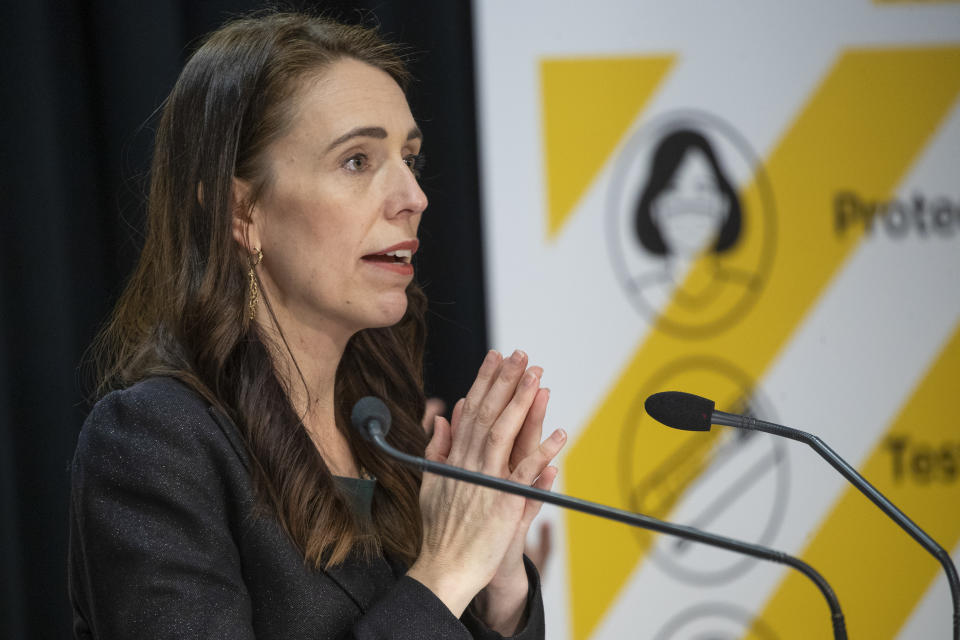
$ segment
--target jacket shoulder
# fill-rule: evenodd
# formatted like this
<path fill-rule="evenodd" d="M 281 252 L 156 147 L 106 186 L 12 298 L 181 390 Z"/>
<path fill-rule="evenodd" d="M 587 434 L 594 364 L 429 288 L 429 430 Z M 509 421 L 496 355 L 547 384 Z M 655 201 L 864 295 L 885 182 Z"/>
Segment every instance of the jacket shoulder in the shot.
<path fill-rule="evenodd" d="M 125 389 L 111 392 L 97 402 L 81 429 L 74 458 L 73 471 L 75 476 L 84 469 L 98 469 L 111 475 L 141 474 L 145 469 L 158 465 L 173 466 L 167 472 L 187 468 L 200 470 L 223 463 L 240 462 L 246 467 L 246 457 L 240 436 L 235 426 L 205 399 L 184 383 L 170 377 L 152 377 L 139 382 Z"/>

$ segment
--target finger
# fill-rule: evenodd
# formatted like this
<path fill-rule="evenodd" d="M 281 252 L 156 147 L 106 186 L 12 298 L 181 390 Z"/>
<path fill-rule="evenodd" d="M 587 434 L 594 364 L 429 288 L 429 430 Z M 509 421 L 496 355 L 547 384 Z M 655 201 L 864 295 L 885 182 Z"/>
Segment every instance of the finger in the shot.
<path fill-rule="evenodd" d="M 485 428 L 491 427 L 511 398 L 521 377 L 525 371 L 527 357 L 525 353 L 516 349 L 509 358 L 504 359 L 496 375 L 490 384 L 486 392 L 477 404 L 472 403 L 469 392 L 464 408 L 464 417 L 475 421 Z"/>
<path fill-rule="evenodd" d="M 439 415 L 443 414 L 446 408 L 445 402 L 441 399 L 435 397 L 426 399 L 425 410 L 422 422 L 423 427 L 428 436 L 431 436 L 434 425 L 434 418 Z"/>
<path fill-rule="evenodd" d="M 465 398 L 460 398 L 455 405 L 452 412 L 451 423 L 452 428 L 456 430 L 462 416 L 464 403 L 465 403 Z"/>
<path fill-rule="evenodd" d="M 549 464 L 544 470 L 533 484 L 533 487 L 546 491 L 551 490 L 558 473 L 558 468 Z M 523 515 L 521 519 L 522 526 L 527 527 L 531 524 L 541 509 L 543 503 L 529 498 L 526 503 Z"/>
<path fill-rule="evenodd" d="M 473 415 L 479 407 L 482 401 L 501 369 L 501 366 L 504 360 L 501 354 L 494 350 L 490 350 L 486 355 L 479 370 L 476 378 L 470 388 L 465 398 L 465 412 L 469 415 Z"/>
<path fill-rule="evenodd" d="M 450 451 L 452 440 L 451 428 L 449 422 L 441 416 L 436 416 L 434 422 L 433 435 L 426 448 L 425 452 L 425 456 L 428 460 L 442 463 L 446 461 Z"/>
<path fill-rule="evenodd" d="M 549 389 L 539 389 L 521 427 L 513 446 L 509 462 L 509 468 L 512 472 L 522 459 L 526 457 L 536 449 L 542 437 L 542 428 L 550 393 Z"/>
<path fill-rule="evenodd" d="M 563 429 L 556 429 L 552 435 L 541 443 L 537 450 L 520 462 L 509 478 L 515 481 L 527 485 L 532 484 L 537 477 L 541 475 L 551 460 L 555 457 L 566 442 L 567 436 Z"/>
<path fill-rule="evenodd" d="M 490 430 L 497 421 L 515 394 L 518 384 L 523 376 L 526 368 L 527 357 L 524 352 L 516 349 L 510 357 L 504 360 L 497 375 L 479 404 L 472 405 L 469 393 L 465 404 L 463 418 L 471 429 L 470 444 L 467 453 L 468 457 L 478 463 L 482 456 L 486 439 Z"/>
<path fill-rule="evenodd" d="M 458 428 L 460 423 L 463 410 L 463 406 L 465 402 L 465 398 L 460 398 L 455 405 L 451 415 L 451 421 L 450 419 L 452 439 L 456 443 L 458 436 Z"/>
<path fill-rule="evenodd" d="M 502 362 L 502 356 L 496 350 L 491 350 L 487 354 L 469 391 L 464 399 L 460 414 L 455 419 L 455 424 L 458 428 L 462 418 L 466 418 L 467 422 L 471 421 L 478 410 L 490 386 L 500 370 Z M 450 454 L 459 460 L 468 446 L 469 436 L 461 433 L 462 429 L 456 429 L 457 433 Z"/>
<path fill-rule="evenodd" d="M 485 472 L 502 475 L 506 469 L 509 474 L 508 463 L 519 432 L 539 391 L 538 371 L 531 369 L 524 374 L 516 388 L 512 398 L 490 429 L 484 441 L 481 467 Z M 536 450 L 539 439 L 537 437 L 532 450 Z"/>

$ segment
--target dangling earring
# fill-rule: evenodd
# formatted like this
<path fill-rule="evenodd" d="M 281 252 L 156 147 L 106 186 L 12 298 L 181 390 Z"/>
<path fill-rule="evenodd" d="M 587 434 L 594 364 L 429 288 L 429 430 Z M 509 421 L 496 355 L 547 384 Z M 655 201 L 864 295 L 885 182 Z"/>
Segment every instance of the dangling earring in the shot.
<path fill-rule="evenodd" d="M 255 257 L 251 259 L 251 265 L 248 273 L 249 285 L 249 307 L 248 320 L 254 319 L 259 298 L 259 289 L 257 283 L 257 278 L 255 272 L 255 268 L 262 261 L 263 255 L 262 249 L 257 248 Z"/>

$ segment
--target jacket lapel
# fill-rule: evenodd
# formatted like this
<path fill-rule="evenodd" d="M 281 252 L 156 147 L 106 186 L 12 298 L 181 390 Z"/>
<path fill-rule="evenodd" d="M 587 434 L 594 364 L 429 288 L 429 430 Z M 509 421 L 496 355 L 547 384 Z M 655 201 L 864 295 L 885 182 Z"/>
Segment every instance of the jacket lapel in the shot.
<path fill-rule="evenodd" d="M 341 564 L 322 571 L 343 590 L 364 614 L 380 596 L 389 589 L 399 576 L 397 566 L 393 566 L 382 558 L 376 558 L 368 562 L 352 555 Z M 239 430 L 229 418 L 213 406 L 207 409 L 222 431 L 246 469 L 250 472 L 249 458 Z"/>
<path fill-rule="evenodd" d="M 376 600 L 380 598 L 384 592 L 388 590 L 395 580 L 394 574 L 390 566 L 380 557 L 368 562 L 350 555 L 346 561 L 339 565 L 326 569 L 325 573 L 353 600 L 362 613 L 366 612 Z"/>
<path fill-rule="evenodd" d="M 250 466 L 246 447 L 242 439 L 240 431 L 231 420 L 215 407 L 211 405 L 208 408 L 208 412 L 216 422 L 234 450 L 247 472 L 250 473 Z"/>

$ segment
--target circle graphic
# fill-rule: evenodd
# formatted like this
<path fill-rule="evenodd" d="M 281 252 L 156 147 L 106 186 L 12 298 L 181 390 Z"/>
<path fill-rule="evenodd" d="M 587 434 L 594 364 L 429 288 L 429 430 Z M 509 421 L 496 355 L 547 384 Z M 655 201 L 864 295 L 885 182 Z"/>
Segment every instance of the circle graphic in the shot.
<path fill-rule="evenodd" d="M 718 117 L 697 110 L 666 113 L 637 130 L 626 143 L 615 164 L 607 205 L 606 226 L 608 251 L 615 274 L 634 309 L 659 329 L 681 337 L 700 338 L 713 335 L 736 323 L 755 303 L 765 284 L 773 260 L 776 235 L 776 221 L 772 191 L 765 170 L 742 135 Z"/>
<path fill-rule="evenodd" d="M 786 509 L 789 484 L 787 449 L 782 440 L 769 434 L 716 426 L 709 432 L 674 431 L 645 414 L 644 401 L 650 394 L 662 391 L 683 389 L 714 399 L 720 409 L 769 420 L 774 418 L 768 401 L 747 375 L 731 363 L 716 358 L 697 356 L 672 362 L 658 371 L 641 387 L 627 415 L 620 438 L 619 469 L 624 499 L 632 511 L 768 547 L 781 527 Z M 637 539 L 648 551 L 651 561 L 672 578 L 695 585 L 714 586 L 728 582 L 747 572 L 757 559 L 674 537 L 637 529 Z"/>
<path fill-rule="evenodd" d="M 755 619 L 748 611 L 728 603 L 701 603 L 683 611 L 672 618 L 655 636 L 653 640 L 739 640 L 745 638 L 752 640 L 779 640 L 777 635 L 762 619 Z"/>

